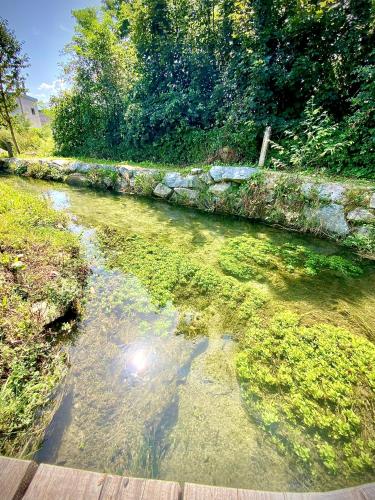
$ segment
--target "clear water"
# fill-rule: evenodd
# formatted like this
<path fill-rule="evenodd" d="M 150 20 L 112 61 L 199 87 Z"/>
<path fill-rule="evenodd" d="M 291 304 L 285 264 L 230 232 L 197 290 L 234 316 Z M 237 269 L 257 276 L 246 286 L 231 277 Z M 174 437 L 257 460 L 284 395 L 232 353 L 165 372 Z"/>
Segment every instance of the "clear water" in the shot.
<path fill-rule="evenodd" d="M 158 201 L 119 196 L 38 181 L 9 178 L 4 181 L 23 189 L 48 197 L 54 207 L 73 214 L 71 230 L 80 234 L 92 271 L 87 288 L 87 298 L 82 318 L 72 341 L 67 347 L 70 358 L 70 370 L 59 390 L 61 403 L 47 431 L 44 443 L 37 455 L 37 460 L 55 464 L 128 475 L 256 489 L 289 490 L 321 489 L 347 485 L 342 477 L 331 483 L 326 477 L 313 486 L 308 479 L 296 478 L 286 459 L 280 456 L 249 417 L 242 405 L 235 373 L 234 358 L 237 349 L 229 331 L 222 331 L 219 324 L 213 324 L 208 336 L 191 340 L 175 335 L 180 310 L 171 304 L 161 309 L 154 306 L 148 291 L 135 276 L 108 269 L 97 244 L 95 228 L 102 224 L 108 224 L 120 229 L 134 232 L 148 238 L 159 237 L 170 247 L 176 248 L 195 259 L 217 268 L 218 252 L 227 238 L 248 234 L 280 244 L 289 242 L 301 244 L 325 253 L 338 251 L 332 243 L 317 240 L 241 220 L 209 215 L 168 205 Z M 346 287 L 341 280 L 317 278 L 313 280 L 293 279 L 275 275 L 258 286 L 271 295 L 274 310 L 287 307 L 304 315 L 306 322 L 327 321 L 371 338 L 375 325 L 374 269 L 369 268 L 363 277 L 352 281 Z"/>

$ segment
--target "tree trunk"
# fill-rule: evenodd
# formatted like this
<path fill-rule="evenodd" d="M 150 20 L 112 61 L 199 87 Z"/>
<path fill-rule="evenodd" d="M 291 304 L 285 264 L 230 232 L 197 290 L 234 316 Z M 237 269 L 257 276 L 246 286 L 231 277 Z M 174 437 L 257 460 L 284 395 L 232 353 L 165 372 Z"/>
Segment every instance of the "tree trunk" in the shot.
<path fill-rule="evenodd" d="M 18 154 L 20 154 L 20 150 L 16 139 L 12 123 L 9 115 L 8 117 L 9 119 L 8 124 L 10 131 L 13 142 L 16 150 Z"/>
<path fill-rule="evenodd" d="M 17 153 L 20 154 L 20 150 L 16 139 L 14 131 L 10 114 L 8 108 L 6 100 L 6 96 L 1 84 L 1 98 L 3 102 L 5 118 L 6 123 L 7 122 L 11 135 L 15 148 Z"/>

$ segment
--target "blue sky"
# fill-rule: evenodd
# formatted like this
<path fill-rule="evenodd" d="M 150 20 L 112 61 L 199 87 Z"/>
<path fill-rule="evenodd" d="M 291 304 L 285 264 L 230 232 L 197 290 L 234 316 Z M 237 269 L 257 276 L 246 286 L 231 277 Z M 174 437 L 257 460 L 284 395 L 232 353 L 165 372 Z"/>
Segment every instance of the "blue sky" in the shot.
<path fill-rule="evenodd" d="M 0 16 L 8 20 L 9 25 L 15 32 L 18 39 L 24 42 L 23 50 L 29 57 L 30 66 L 26 71 L 28 75 L 26 81 L 29 95 L 48 102 L 49 97 L 61 87 L 61 69 L 58 64 L 63 60 L 61 53 L 62 49 L 70 40 L 73 34 L 74 21 L 71 15 L 71 10 L 92 6 L 100 6 L 100 0 L 0 0 Z"/>

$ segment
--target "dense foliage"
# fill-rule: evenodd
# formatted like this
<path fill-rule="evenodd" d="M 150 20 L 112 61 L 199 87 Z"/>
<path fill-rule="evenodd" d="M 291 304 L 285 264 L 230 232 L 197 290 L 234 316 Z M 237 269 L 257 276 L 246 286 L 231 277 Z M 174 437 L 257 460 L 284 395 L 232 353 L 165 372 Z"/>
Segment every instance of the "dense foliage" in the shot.
<path fill-rule="evenodd" d="M 273 166 L 280 168 L 326 168 L 332 171 L 370 177 L 374 176 L 374 60 L 374 12 L 371 0 L 353 0 L 346 2 L 327 0 L 290 1 L 226 0 L 199 0 L 174 2 L 170 0 L 106 0 L 99 13 L 91 8 L 75 11 L 76 33 L 67 49 L 71 57 L 66 70 L 73 82 L 72 88 L 55 101 L 57 109 L 54 131 L 58 150 L 68 154 L 88 154 L 113 158 L 146 159 L 180 163 L 198 161 L 256 161 L 265 124 L 272 125 L 275 145 Z"/>

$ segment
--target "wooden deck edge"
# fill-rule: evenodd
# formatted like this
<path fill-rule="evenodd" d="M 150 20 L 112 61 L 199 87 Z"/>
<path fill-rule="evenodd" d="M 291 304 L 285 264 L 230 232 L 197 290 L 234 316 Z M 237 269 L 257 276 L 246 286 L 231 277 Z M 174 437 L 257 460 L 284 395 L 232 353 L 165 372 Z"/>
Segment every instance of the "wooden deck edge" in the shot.
<path fill-rule="evenodd" d="M 30 462 L 24 476 L 22 481 L 19 486 L 14 497 L 14 500 L 21 500 L 23 497 L 29 485 L 33 479 L 36 473 L 38 468 L 38 464 L 34 461 L 30 461 Z"/>
<path fill-rule="evenodd" d="M 20 500 L 22 499 L 38 468 L 38 464 L 34 461 L 17 459 L 0 456 L 0 496 L 1 500 Z"/>
<path fill-rule="evenodd" d="M 241 500 L 375 500 L 375 482 L 338 490 L 323 492 L 280 492 L 260 491 L 195 484 L 187 482 L 182 489 L 177 482 L 148 479 L 125 477 L 45 464 L 37 464 L 33 461 L 14 459 L 0 456 L 0 500 L 37 500 L 41 499 L 56 500 L 62 497 L 67 500 Z"/>

